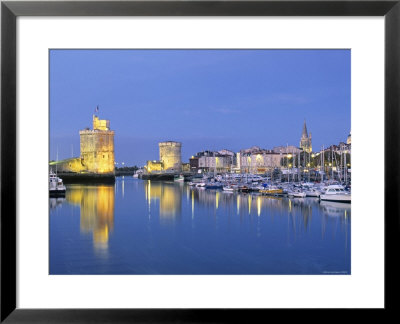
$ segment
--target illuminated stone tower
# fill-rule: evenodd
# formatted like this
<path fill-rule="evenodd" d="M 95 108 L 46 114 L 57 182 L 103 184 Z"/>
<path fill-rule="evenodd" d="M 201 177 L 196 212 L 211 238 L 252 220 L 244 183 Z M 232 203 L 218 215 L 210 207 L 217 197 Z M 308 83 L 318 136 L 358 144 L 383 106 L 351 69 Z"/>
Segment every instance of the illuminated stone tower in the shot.
<path fill-rule="evenodd" d="M 305 120 L 304 122 L 302 134 L 300 141 L 300 148 L 302 148 L 304 152 L 310 153 L 311 151 L 312 153 L 312 141 L 311 132 L 308 136 L 307 128 Z"/>
<path fill-rule="evenodd" d="M 101 120 L 95 115 L 93 115 L 93 129 L 80 130 L 80 148 L 81 158 L 87 171 L 101 174 L 114 173 L 114 131 L 110 131 L 110 124 L 109 120 Z"/>
<path fill-rule="evenodd" d="M 165 142 L 160 142 L 159 145 L 160 160 L 163 164 L 163 170 L 168 170 L 181 172 L 182 168 L 181 155 L 181 142 L 167 141 Z"/>

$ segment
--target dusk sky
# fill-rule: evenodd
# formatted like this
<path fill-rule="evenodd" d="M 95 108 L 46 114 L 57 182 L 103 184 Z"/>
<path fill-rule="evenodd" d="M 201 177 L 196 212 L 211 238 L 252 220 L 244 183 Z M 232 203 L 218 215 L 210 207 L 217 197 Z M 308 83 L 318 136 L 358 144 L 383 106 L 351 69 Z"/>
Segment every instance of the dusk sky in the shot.
<path fill-rule="evenodd" d="M 282 145 L 299 145 L 304 119 L 312 136 L 313 151 L 319 151 L 323 145 L 327 146 L 345 141 L 350 131 L 351 97 L 351 50 L 50 50 L 50 159 L 55 160 L 58 149 L 58 160 L 79 156 L 79 130 L 92 126 L 92 116 L 98 104 L 99 108 L 98 117 L 110 120 L 111 129 L 115 131 L 115 161 L 130 166 L 143 166 L 147 160 L 159 160 L 158 142 L 170 140 L 182 142 L 182 158 L 184 163 L 198 151 L 228 149 L 236 152 L 255 145 L 267 149 Z"/>

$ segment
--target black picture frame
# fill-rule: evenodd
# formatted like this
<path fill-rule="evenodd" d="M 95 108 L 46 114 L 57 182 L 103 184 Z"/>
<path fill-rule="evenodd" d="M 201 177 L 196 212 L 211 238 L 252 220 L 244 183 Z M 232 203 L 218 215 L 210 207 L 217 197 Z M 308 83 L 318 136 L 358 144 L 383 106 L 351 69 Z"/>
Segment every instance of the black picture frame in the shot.
<path fill-rule="evenodd" d="M 182 1 L 93 1 L 1 1 L 1 8 L 1 296 L 1 322 L 10 323 L 95 323 L 166 322 L 236 322 L 244 315 L 250 322 L 265 315 L 265 311 L 277 311 L 265 309 L 85 309 L 22 309 L 16 308 L 16 185 L 16 114 L 16 17 L 21 16 L 384 16 L 385 20 L 385 183 L 385 308 L 377 311 L 381 314 L 396 310 L 396 295 L 399 281 L 396 267 L 394 263 L 398 256 L 400 200 L 399 190 L 400 178 L 398 170 L 400 150 L 399 132 L 400 122 L 400 0 L 344 1 L 325 0 L 303 1 L 296 0 L 224 1 Z"/>

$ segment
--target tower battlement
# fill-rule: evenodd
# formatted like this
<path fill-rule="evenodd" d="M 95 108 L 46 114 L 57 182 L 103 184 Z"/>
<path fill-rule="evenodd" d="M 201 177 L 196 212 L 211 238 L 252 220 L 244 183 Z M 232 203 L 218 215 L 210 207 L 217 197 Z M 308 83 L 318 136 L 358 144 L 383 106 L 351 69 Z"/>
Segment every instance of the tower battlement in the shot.
<path fill-rule="evenodd" d="M 93 130 L 98 130 L 109 131 L 110 129 L 110 121 L 108 120 L 101 120 L 95 115 L 93 115 Z"/>

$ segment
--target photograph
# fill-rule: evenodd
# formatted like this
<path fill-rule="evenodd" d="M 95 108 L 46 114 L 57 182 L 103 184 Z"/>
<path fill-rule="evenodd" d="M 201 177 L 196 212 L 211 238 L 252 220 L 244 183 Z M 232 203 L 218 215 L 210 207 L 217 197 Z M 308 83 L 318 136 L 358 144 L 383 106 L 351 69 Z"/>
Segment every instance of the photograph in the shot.
<path fill-rule="evenodd" d="M 49 49 L 49 165 L 49 275 L 351 275 L 351 49 L 78 49 L 55 49 Z"/>

